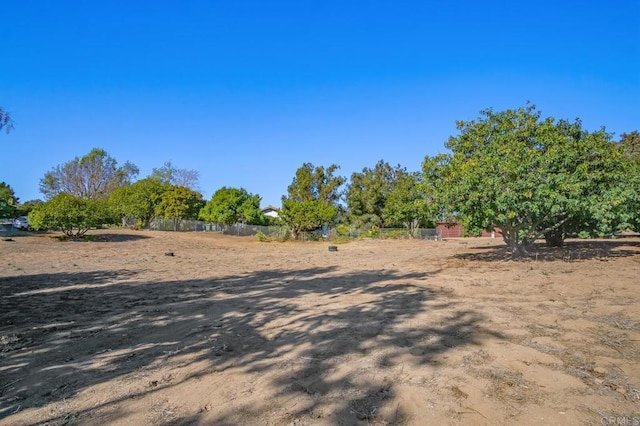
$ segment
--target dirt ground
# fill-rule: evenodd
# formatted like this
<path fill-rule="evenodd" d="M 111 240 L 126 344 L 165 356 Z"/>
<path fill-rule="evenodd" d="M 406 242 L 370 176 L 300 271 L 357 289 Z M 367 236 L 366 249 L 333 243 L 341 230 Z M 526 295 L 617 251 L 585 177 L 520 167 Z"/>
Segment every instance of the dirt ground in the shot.
<path fill-rule="evenodd" d="M 534 248 L 538 255 L 527 261 L 510 261 L 501 241 L 488 238 L 439 241 L 363 240 L 339 245 L 337 251 L 328 251 L 328 243 L 264 243 L 252 238 L 228 237 L 213 233 L 173 233 L 122 231 L 92 231 L 95 242 L 61 242 L 48 235 L 21 235 L 0 243 L 0 425 L 95 425 L 214 425 L 549 424 L 565 425 L 640 424 L 640 238 L 599 241 L 569 241 L 563 249 Z"/>

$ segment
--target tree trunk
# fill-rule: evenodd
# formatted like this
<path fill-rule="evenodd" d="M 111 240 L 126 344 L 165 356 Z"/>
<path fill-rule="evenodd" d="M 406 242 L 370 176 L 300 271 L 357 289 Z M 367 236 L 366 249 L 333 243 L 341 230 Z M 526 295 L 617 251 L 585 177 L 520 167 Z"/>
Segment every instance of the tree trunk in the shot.
<path fill-rule="evenodd" d="M 503 228 L 502 231 L 504 241 L 508 247 L 512 258 L 524 257 L 529 256 L 528 248 L 526 240 L 520 239 L 517 229 L 511 229 Z"/>
<path fill-rule="evenodd" d="M 523 242 L 519 242 L 521 243 L 517 246 L 517 250 L 515 254 L 512 253 L 512 257 L 530 257 L 529 246 Z"/>
<path fill-rule="evenodd" d="M 560 229 L 555 229 L 544 234 L 545 242 L 548 247 L 559 247 L 563 246 L 564 241 L 565 237 L 564 232 Z"/>

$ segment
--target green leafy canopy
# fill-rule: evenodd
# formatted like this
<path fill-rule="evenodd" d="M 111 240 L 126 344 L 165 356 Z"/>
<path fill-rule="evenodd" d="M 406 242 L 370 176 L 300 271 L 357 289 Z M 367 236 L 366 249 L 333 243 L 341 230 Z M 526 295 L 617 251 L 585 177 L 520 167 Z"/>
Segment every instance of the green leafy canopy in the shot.
<path fill-rule="evenodd" d="M 157 203 L 155 212 L 157 216 L 161 216 L 167 219 L 172 219 L 174 222 L 174 230 L 177 230 L 180 222 L 184 219 L 193 219 L 197 218 L 199 211 L 204 205 L 202 195 L 198 192 L 182 186 L 170 186 L 167 190 L 163 192 L 158 203 Z"/>
<path fill-rule="evenodd" d="M 547 233 L 569 226 L 574 229 L 584 226 L 596 227 L 602 232 L 614 230 L 618 224 L 615 209 L 623 203 L 618 189 L 623 175 L 623 164 L 620 151 L 611 142 L 611 136 L 602 129 L 593 133 L 583 130 L 581 120 L 569 121 L 543 117 L 533 104 L 518 109 L 495 112 L 490 109 L 482 111 L 478 119 L 456 124 L 460 134 L 450 138 L 446 146 L 452 154 L 439 158 L 442 181 L 439 187 L 442 198 L 451 211 L 462 216 L 470 227 L 488 230 L 500 228 L 506 243 L 514 254 L 525 254 L 533 241 Z"/>
<path fill-rule="evenodd" d="M 338 204 L 341 197 L 341 188 L 346 178 L 333 175 L 340 168 L 335 164 L 328 167 L 316 166 L 310 163 L 305 163 L 296 170 L 296 174 L 292 182 L 287 189 L 288 195 L 282 197 L 282 207 L 280 216 L 284 223 L 288 225 L 295 240 L 304 232 L 315 230 L 324 225 L 334 224 L 339 214 Z"/>
<path fill-rule="evenodd" d="M 265 223 L 265 219 L 260 209 L 260 203 L 261 199 L 259 195 L 254 195 L 249 193 L 243 188 L 222 187 L 216 191 L 212 198 L 200 211 L 199 218 L 208 222 L 230 225 L 240 222 L 259 225 Z"/>
<path fill-rule="evenodd" d="M 38 205 L 28 215 L 30 225 L 36 229 L 61 229 L 64 234 L 73 238 L 78 238 L 85 234 L 90 228 L 108 224 L 113 224 L 117 220 L 111 213 L 106 201 L 102 200 L 92 200 L 76 196 L 66 193 L 61 193 L 46 202 Z"/>
<path fill-rule="evenodd" d="M 0 182 L 0 218 L 4 219 L 7 218 L 14 218 L 18 210 L 18 199 L 10 185 L 9 185 L 4 182 Z"/>

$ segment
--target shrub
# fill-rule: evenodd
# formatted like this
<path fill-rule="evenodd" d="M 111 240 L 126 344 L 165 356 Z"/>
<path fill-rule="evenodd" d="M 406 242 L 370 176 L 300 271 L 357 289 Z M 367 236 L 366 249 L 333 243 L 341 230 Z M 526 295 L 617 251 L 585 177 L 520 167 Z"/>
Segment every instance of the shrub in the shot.
<path fill-rule="evenodd" d="M 59 229 L 68 237 L 74 239 L 80 239 L 90 228 L 112 223 L 117 220 L 111 214 L 104 201 L 94 200 L 90 200 L 64 193 L 60 193 L 47 202 L 37 206 L 34 210 L 29 213 L 29 222 L 36 230 L 55 229 Z"/>
<path fill-rule="evenodd" d="M 349 227 L 343 224 L 341 224 L 337 226 L 336 231 L 339 237 L 349 237 L 350 235 L 350 231 Z"/>
<path fill-rule="evenodd" d="M 378 226 L 374 225 L 372 225 L 370 230 L 362 234 L 363 237 L 368 238 L 377 238 L 379 235 L 379 230 Z"/>
<path fill-rule="evenodd" d="M 270 238 L 261 231 L 258 231 L 256 235 L 258 241 L 261 242 L 270 242 L 271 240 Z"/>

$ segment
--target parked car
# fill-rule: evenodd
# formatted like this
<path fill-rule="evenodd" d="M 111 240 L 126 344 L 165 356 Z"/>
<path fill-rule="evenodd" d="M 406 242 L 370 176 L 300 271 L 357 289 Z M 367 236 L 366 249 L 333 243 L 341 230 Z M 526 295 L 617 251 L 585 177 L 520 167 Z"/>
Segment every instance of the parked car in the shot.
<path fill-rule="evenodd" d="M 28 220 L 27 216 L 22 216 L 15 218 L 13 221 L 13 227 L 17 229 L 26 230 L 27 230 L 31 229 Z"/>

